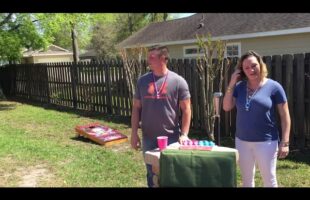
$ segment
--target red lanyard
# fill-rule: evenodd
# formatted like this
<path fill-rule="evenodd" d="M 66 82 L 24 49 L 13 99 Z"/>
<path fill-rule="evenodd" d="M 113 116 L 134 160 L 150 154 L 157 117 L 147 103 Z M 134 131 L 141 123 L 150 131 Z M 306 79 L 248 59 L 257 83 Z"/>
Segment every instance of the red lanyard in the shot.
<path fill-rule="evenodd" d="M 152 73 L 154 84 L 155 89 L 156 93 L 156 98 L 157 98 L 161 97 L 159 96 L 163 88 L 166 83 L 167 78 L 168 76 L 168 74 L 169 70 L 166 75 L 165 79 L 159 90 L 158 89 L 157 85 L 156 85 L 154 73 Z"/>

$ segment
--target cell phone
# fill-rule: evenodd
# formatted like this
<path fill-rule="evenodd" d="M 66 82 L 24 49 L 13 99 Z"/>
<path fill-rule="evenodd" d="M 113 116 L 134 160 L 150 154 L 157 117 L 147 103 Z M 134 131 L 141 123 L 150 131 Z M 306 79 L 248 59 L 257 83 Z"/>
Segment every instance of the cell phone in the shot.
<path fill-rule="evenodd" d="M 241 79 L 245 79 L 245 74 L 241 68 L 240 77 Z"/>

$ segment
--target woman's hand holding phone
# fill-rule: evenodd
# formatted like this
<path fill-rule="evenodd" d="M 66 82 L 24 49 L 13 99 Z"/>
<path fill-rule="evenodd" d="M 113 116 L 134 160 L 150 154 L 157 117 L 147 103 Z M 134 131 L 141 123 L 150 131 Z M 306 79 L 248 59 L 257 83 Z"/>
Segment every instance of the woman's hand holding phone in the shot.
<path fill-rule="evenodd" d="M 241 72 L 242 74 L 242 71 L 240 69 L 236 69 L 231 76 L 230 84 L 228 85 L 233 86 L 234 86 L 237 82 L 241 80 L 242 76 Z"/>

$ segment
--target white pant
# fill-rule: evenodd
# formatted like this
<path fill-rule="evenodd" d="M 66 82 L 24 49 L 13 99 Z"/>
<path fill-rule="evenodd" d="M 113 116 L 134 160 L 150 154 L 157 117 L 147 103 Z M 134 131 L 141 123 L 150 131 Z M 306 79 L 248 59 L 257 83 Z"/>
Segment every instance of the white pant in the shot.
<path fill-rule="evenodd" d="M 239 153 L 239 164 L 241 172 L 243 187 L 255 187 L 254 177 L 255 175 L 255 163 L 256 163 L 262 176 L 264 184 L 264 187 L 278 187 L 276 176 L 276 169 L 278 146 L 278 141 L 254 142 L 249 142 L 241 140 L 236 137 L 236 148 Z"/>

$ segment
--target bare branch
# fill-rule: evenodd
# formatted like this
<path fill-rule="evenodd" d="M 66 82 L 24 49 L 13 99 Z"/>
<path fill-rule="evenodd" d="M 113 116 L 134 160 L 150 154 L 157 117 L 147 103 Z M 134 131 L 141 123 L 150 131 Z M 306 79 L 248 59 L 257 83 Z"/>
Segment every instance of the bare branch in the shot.
<path fill-rule="evenodd" d="M 9 22 L 12 17 L 13 13 L 9 13 L 7 17 L 6 15 L 6 18 L 1 22 L 0 23 L 0 27 L 1 27 Z"/>

